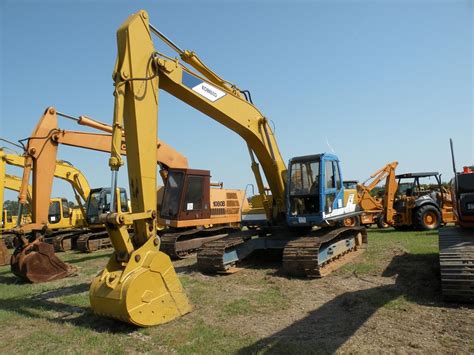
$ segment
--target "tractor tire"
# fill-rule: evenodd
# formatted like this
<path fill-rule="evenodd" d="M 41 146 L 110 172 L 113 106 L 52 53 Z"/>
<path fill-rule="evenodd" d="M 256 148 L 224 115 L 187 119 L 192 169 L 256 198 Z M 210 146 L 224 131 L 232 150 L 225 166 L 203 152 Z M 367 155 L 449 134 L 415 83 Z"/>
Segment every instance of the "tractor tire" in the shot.
<path fill-rule="evenodd" d="M 441 216 L 439 210 L 435 207 L 431 205 L 425 205 L 417 209 L 414 214 L 414 222 L 416 229 L 424 231 L 431 230 L 437 230 L 441 223 Z"/>
<path fill-rule="evenodd" d="M 377 218 L 377 223 L 376 223 L 378 228 L 381 229 L 385 229 L 389 227 L 390 225 L 384 222 L 384 217 L 385 216 L 381 215 Z"/>
<path fill-rule="evenodd" d="M 352 227 L 359 226 L 360 224 L 360 220 L 359 216 L 352 216 L 354 217 L 350 217 L 344 218 L 342 221 L 341 220 L 339 225 L 343 227 Z"/>

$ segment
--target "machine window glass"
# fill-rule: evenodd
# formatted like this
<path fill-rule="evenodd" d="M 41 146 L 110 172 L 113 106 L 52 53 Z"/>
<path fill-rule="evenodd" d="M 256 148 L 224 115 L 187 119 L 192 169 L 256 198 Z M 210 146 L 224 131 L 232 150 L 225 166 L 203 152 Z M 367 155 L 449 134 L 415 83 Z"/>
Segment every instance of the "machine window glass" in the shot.
<path fill-rule="evenodd" d="M 319 191 L 319 160 L 314 162 L 293 163 L 291 167 L 291 171 L 290 192 L 291 195 L 300 195 L 317 194 Z"/>
<path fill-rule="evenodd" d="M 186 193 L 185 198 L 185 202 L 183 208 L 184 211 L 202 210 L 203 202 L 203 191 L 204 177 L 200 176 L 188 176 L 188 184 Z"/>
<path fill-rule="evenodd" d="M 128 212 L 128 202 L 127 195 L 125 191 L 120 191 L 120 199 L 121 211 L 124 212 Z"/>
<path fill-rule="evenodd" d="M 344 188 L 347 189 L 357 189 L 357 182 L 355 181 L 344 181 L 343 184 Z"/>
<path fill-rule="evenodd" d="M 100 191 L 95 191 L 90 194 L 88 200 L 86 208 L 86 217 L 88 222 L 90 223 L 94 223 L 94 222 L 97 218 L 99 214 L 100 204 Z"/>
<path fill-rule="evenodd" d="M 179 210 L 179 205 L 184 177 L 184 174 L 181 172 L 170 172 L 166 181 L 165 191 L 164 193 L 161 212 L 161 216 L 165 218 L 176 218 L 178 214 Z"/>
<path fill-rule="evenodd" d="M 64 218 L 68 218 L 70 217 L 70 213 L 68 203 L 68 201 L 64 199 L 62 201 L 62 215 Z"/>
<path fill-rule="evenodd" d="M 333 168 L 333 162 L 331 161 L 326 161 L 325 164 L 325 187 L 329 189 L 334 188 L 336 187 L 335 182 L 335 180 Z"/>
<path fill-rule="evenodd" d="M 61 214 L 60 205 L 59 201 L 52 201 L 54 202 L 50 202 L 48 214 L 48 219 L 49 223 L 54 224 L 58 223 L 59 222 L 61 218 Z"/>
<path fill-rule="evenodd" d="M 319 212 L 319 182 L 320 160 L 316 161 L 297 162 L 291 164 L 290 187 L 290 212 L 292 216 L 315 214 Z"/>
<path fill-rule="evenodd" d="M 336 187 L 338 190 L 341 189 L 341 180 L 340 176 L 339 167 L 336 161 L 333 161 L 333 167 L 335 182 Z"/>

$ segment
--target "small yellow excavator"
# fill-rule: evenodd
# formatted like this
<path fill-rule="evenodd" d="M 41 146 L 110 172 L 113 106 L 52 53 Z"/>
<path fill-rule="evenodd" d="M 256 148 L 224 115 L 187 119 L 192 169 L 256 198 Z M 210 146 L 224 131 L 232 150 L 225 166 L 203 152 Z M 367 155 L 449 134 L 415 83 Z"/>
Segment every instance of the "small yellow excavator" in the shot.
<path fill-rule="evenodd" d="M 164 323 L 189 312 L 191 307 L 168 256 L 160 251 L 160 240 L 157 236 L 156 229 L 159 213 L 156 209 L 156 173 L 152 151 L 157 137 L 158 89 L 164 90 L 240 135 L 247 144 L 259 193 L 248 212 L 243 211 L 242 223 L 248 222 L 253 229 L 231 233 L 226 237 L 206 243 L 198 252 L 198 267 L 205 272 L 227 272 L 237 263 L 256 250 L 279 249 L 283 255 L 283 268 L 288 274 L 312 277 L 321 277 L 362 252 L 367 244 L 367 235 L 364 227 L 336 227 L 337 222 L 349 216 L 359 214 L 353 201 L 356 196 L 345 198 L 339 161 L 335 155 L 325 153 L 298 157 L 290 160 L 288 170 L 282 157 L 267 118 L 253 105 L 248 91 L 242 90 L 222 79 L 200 61 L 195 52 L 183 51 L 151 25 L 146 11 L 141 11 L 127 18 L 117 32 L 118 54 L 113 76 L 115 83 L 115 100 L 112 153 L 109 162 L 112 172 L 112 190 L 116 189 L 118 171 L 123 162 L 118 148 L 124 132 L 127 145 L 127 167 L 131 196 L 132 214 L 113 210 L 100 218 L 106 225 L 115 250 L 104 270 L 93 280 L 90 291 L 91 307 L 95 313 L 142 326 L 149 326 Z M 193 71 L 180 62 L 156 51 L 152 41 L 152 34 L 156 35 L 178 53 L 182 59 L 200 73 Z M 206 203 L 194 204 L 180 207 L 191 214 L 203 213 L 209 207 Z M 269 188 L 269 192 L 265 187 L 257 160 L 261 163 Z M 133 237 L 127 230 L 133 225 Z M 312 229 L 325 226 L 330 228 Z"/>

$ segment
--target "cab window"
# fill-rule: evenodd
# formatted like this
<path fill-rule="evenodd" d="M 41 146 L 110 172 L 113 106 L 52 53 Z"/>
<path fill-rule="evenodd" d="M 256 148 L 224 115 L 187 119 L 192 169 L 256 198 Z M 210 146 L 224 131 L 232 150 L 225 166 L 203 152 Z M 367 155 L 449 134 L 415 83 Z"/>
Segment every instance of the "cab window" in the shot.
<path fill-rule="evenodd" d="M 70 217 L 70 212 L 67 200 L 62 200 L 62 213 L 63 217 L 68 218 Z"/>
<path fill-rule="evenodd" d="M 325 188 L 327 189 L 331 189 L 336 187 L 335 180 L 334 172 L 333 167 L 333 162 L 331 161 L 325 161 Z"/>
<path fill-rule="evenodd" d="M 188 185 L 186 193 L 185 198 L 183 209 L 185 211 L 202 210 L 203 206 L 203 192 L 204 176 L 188 176 Z"/>
<path fill-rule="evenodd" d="M 59 201 L 52 201 L 54 202 L 50 202 L 48 213 L 48 219 L 49 223 L 54 224 L 59 222 L 61 218 L 61 214 L 60 205 Z"/>

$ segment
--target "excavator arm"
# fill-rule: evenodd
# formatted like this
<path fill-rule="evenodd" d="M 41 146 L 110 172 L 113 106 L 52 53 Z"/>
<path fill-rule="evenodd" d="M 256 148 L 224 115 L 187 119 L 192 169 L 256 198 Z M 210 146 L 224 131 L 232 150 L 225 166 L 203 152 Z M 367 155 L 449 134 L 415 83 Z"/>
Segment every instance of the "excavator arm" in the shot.
<path fill-rule="evenodd" d="M 83 210 L 83 205 L 86 201 L 90 191 L 89 183 L 83 173 L 78 169 L 66 161 L 56 161 L 56 164 L 54 172 L 54 177 L 67 181 L 73 189 L 77 203 Z M 0 148 L 0 159 L 4 160 L 6 164 L 22 168 L 25 166 L 25 157 L 15 154 L 6 154 Z M 10 179 L 10 184 L 15 183 L 15 188 L 19 183 L 17 191 L 21 191 L 22 178 L 13 177 L 16 179 Z M 31 192 L 29 190 L 29 196 L 31 199 Z M 31 190 L 31 187 L 28 184 L 28 188 Z M 19 181 L 15 180 L 19 178 Z"/>
<path fill-rule="evenodd" d="M 25 157 L 9 155 L 8 164 L 24 167 L 21 189 L 19 195 L 19 201 L 22 206 L 26 203 L 26 190 L 32 173 L 33 177 L 33 197 L 32 210 L 34 223 L 22 227 L 22 232 L 28 232 L 34 229 L 40 229 L 47 223 L 48 211 L 45 201 L 49 201 L 52 189 L 53 175 L 70 182 L 76 193 L 76 198 L 83 211 L 83 205 L 79 197 L 85 202 L 89 194 L 90 188 L 84 175 L 76 168 L 66 162 L 56 161 L 57 155 L 57 148 L 59 144 L 97 151 L 110 152 L 112 139 L 111 134 L 104 134 L 63 130 L 58 128 L 58 115 L 65 115 L 57 112 L 54 107 L 48 107 L 40 119 L 32 135 L 28 139 Z M 188 168 L 187 159 L 163 141 L 159 141 L 153 146 L 156 151 L 154 165 L 159 164 L 164 168 Z M 107 132 L 111 132 L 112 128 L 104 124 L 81 115 L 78 120 L 79 124 L 98 129 Z M 126 145 L 123 137 L 121 137 L 119 148 L 120 154 L 126 154 Z"/>
<path fill-rule="evenodd" d="M 22 163 L 18 157 L 15 164 L 24 166 L 21 188 L 19 194 L 20 207 L 18 220 L 20 221 L 23 208 L 26 203 L 27 189 L 31 175 L 33 175 L 33 196 L 31 204 L 32 216 L 32 222 L 24 225 L 20 225 L 12 231 L 18 235 L 17 242 L 18 246 L 12 258 L 12 271 L 20 277 L 35 282 L 41 282 L 60 278 L 65 276 L 70 272 L 70 268 L 57 258 L 50 246 L 42 241 L 43 232 L 48 224 L 48 210 L 54 175 L 68 180 L 72 184 L 79 202 L 81 196 L 85 202 L 90 192 L 90 188 L 80 171 L 74 168 L 67 162 L 56 162 L 58 148 L 60 144 L 98 151 L 111 152 L 112 135 L 62 130 L 58 128 L 58 116 L 64 114 L 58 113 L 54 107 L 49 107 L 45 111 L 32 134 L 27 140 L 25 154 Z M 152 168 L 156 169 L 157 162 L 163 169 L 174 168 L 188 168 L 187 159 L 165 143 L 157 141 L 155 136 L 150 152 L 152 157 Z M 112 131 L 111 127 L 82 115 L 77 121 L 82 125 L 108 132 Z M 126 147 L 123 134 L 119 131 L 120 135 L 118 140 L 117 149 L 120 154 L 126 154 Z M 80 203 L 84 217 L 86 217 L 83 205 Z M 39 270 L 42 278 L 37 278 Z M 157 195 L 155 190 L 151 195 Z M 115 192 L 110 195 L 115 197 Z M 36 267 L 41 264 L 41 268 Z"/>

